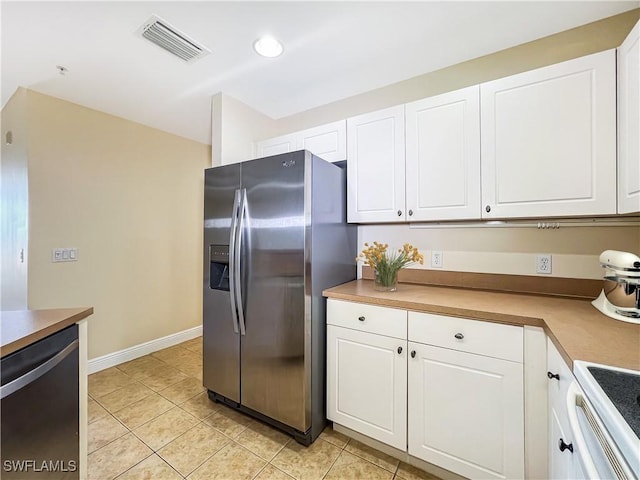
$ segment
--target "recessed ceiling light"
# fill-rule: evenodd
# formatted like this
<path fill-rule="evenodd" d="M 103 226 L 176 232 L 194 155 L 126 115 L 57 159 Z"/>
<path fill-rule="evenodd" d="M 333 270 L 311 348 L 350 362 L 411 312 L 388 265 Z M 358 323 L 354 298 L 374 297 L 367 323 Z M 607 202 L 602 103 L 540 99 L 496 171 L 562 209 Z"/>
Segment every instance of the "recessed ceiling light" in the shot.
<path fill-rule="evenodd" d="M 279 41 L 274 38 L 270 36 L 265 36 L 256 40 L 253 45 L 254 49 L 258 54 L 262 56 L 271 58 L 279 56 L 283 53 L 283 45 Z"/>

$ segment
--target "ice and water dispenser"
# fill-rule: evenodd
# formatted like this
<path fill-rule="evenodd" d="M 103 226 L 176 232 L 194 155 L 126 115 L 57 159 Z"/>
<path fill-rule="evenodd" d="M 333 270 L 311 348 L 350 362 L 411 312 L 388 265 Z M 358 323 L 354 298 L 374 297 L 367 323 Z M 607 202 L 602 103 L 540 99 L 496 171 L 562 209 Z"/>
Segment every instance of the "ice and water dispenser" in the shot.
<path fill-rule="evenodd" d="M 209 248 L 210 287 L 211 289 L 229 291 L 229 245 L 210 245 Z"/>

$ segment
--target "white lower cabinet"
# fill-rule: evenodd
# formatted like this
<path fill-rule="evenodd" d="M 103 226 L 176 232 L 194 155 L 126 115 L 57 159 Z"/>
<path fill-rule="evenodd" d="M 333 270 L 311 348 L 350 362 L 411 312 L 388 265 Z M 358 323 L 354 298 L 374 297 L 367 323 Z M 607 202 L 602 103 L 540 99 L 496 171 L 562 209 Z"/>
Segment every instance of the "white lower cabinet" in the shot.
<path fill-rule="evenodd" d="M 509 361 L 416 343 L 409 342 L 408 393 L 408 450 L 409 454 L 469 478 L 524 478 L 524 466 L 523 370 L 521 364 Z"/>
<path fill-rule="evenodd" d="M 469 478 L 524 479 L 524 435 L 523 328 L 519 327 L 426 313 L 408 312 L 409 363 L 408 368 L 408 451 L 411 455 Z"/>
<path fill-rule="evenodd" d="M 399 449 L 406 449 L 406 395 L 407 379 L 406 340 L 329 325 L 327 329 L 328 367 L 327 373 L 328 393 L 328 418 L 333 421 Z"/>
<path fill-rule="evenodd" d="M 327 306 L 327 417 L 334 422 L 405 452 L 412 456 L 469 478 L 524 479 L 524 395 L 523 372 L 523 328 L 514 326 L 422 313 L 330 299 Z"/>
<path fill-rule="evenodd" d="M 574 461 L 575 451 L 572 433 L 569 423 L 567 404 L 567 396 L 570 385 L 574 379 L 573 374 L 550 339 L 547 340 L 547 363 L 549 384 L 548 393 L 549 444 L 548 442 L 549 473 L 548 478 L 554 480 L 563 480 L 576 478 Z"/>

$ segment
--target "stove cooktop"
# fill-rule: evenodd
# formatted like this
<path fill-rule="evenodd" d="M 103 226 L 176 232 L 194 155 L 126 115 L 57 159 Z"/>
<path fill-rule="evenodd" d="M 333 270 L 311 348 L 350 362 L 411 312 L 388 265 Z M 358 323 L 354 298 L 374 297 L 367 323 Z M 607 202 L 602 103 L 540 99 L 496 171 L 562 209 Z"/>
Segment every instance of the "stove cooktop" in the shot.
<path fill-rule="evenodd" d="M 640 478 L 640 371 L 626 369 L 582 361 L 574 361 L 574 374 L 586 397 L 590 402 L 630 467 L 634 472 L 636 478 Z"/>
<path fill-rule="evenodd" d="M 636 436 L 640 437 L 640 374 L 634 374 L 592 366 L 587 368 L 614 406 L 629 425 Z"/>

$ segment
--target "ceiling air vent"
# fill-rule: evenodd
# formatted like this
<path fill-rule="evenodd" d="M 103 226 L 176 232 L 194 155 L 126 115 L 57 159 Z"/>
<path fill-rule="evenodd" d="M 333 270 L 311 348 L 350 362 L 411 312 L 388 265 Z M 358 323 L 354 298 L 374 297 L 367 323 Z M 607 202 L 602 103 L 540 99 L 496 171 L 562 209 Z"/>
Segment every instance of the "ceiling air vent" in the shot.
<path fill-rule="evenodd" d="M 148 21 L 146 21 L 138 31 L 143 37 L 155 44 L 186 61 L 191 61 L 209 54 L 210 50 L 181 32 L 159 17 L 152 15 Z"/>

